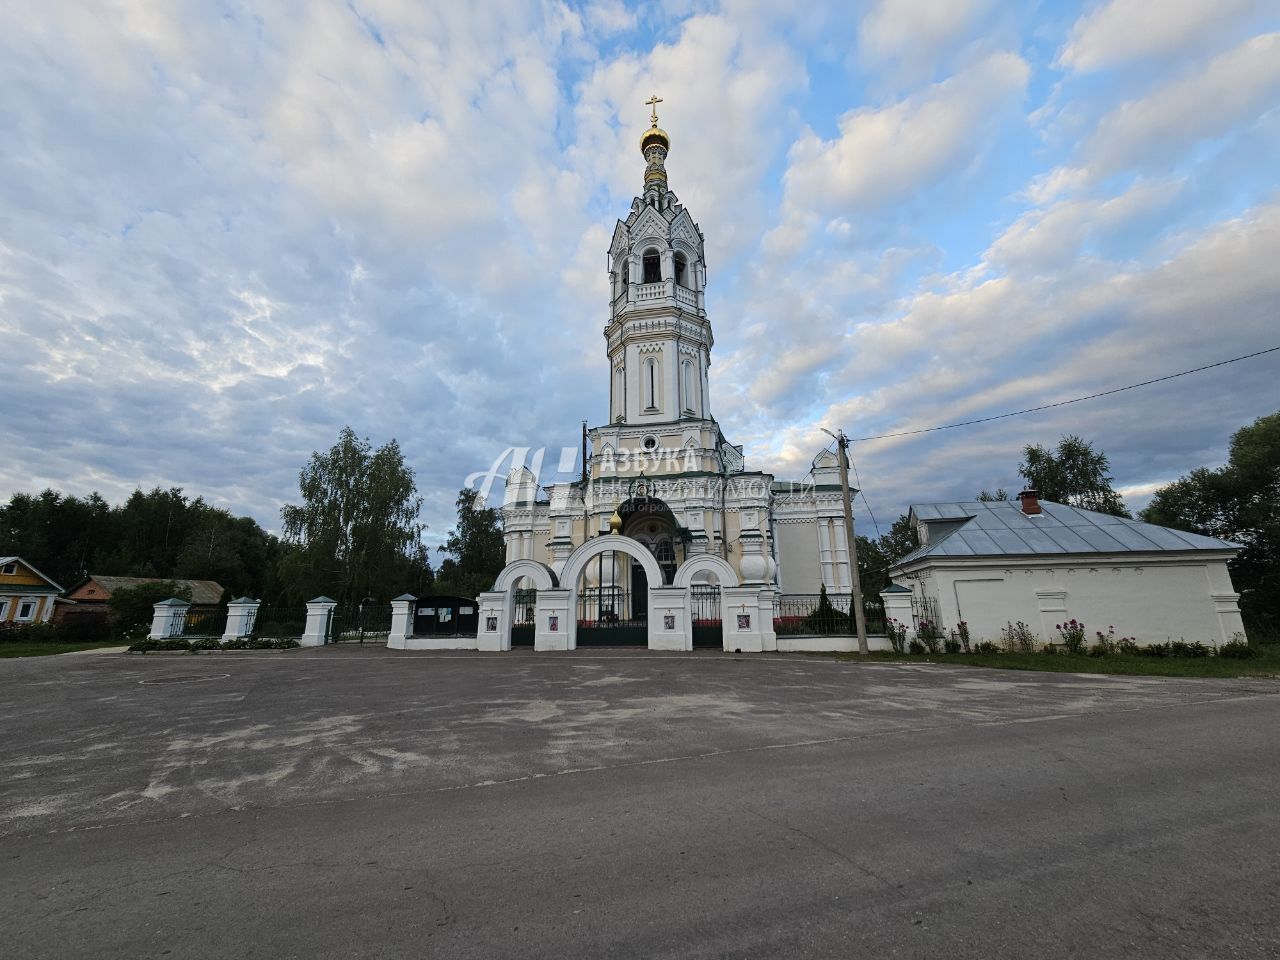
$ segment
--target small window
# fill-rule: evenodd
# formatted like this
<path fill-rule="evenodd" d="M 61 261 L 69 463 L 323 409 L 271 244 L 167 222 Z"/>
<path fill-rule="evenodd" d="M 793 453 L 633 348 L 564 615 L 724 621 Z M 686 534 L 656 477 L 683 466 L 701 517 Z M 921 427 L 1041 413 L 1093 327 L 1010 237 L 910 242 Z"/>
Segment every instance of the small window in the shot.
<path fill-rule="evenodd" d="M 643 441 L 643 445 L 646 450 L 654 450 L 657 446 L 657 439 L 653 436 L 646 436 Z"/>
<path fill-rule="evenodd" d="M 660 258 L 659 254 L 655 252 L 648 252 L 643 257 L 643 282 L 647 284 L 659 282 L 662 280 Z"/>
<path fill-rule="evenodd" d="M 33 619 L 35 615 L 36 601 L 25 599 L 19 602 L 17 613 L 15 617 L 15 621 L 29 621 Z"/>
<path fill-rule="evenodd" d="M 0 572 L 7 576 L 11 576 L 16 574 L 16 563 L 8 563 L 3 565 L 3 568 L 0 568 Z"/>

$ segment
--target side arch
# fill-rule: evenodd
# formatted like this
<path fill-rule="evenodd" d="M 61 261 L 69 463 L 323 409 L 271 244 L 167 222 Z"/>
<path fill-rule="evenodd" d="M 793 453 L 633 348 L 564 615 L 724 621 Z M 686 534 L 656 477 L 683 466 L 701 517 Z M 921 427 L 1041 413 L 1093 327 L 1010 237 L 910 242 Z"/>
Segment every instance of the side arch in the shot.
<path fill-rule="evenodd" d="M 558 580 L 553 570 L 544 564 L 530 559 L 520 559 L 512 562 L 505 567 L 498 576 L 493 587 L 493 592 L 507 592 L 523 577 L 528 576 L 538 590 L 554 589 L 558 587 Z"/>
<path fill-rule="evenodd" d="M 737 575 L 730 564 L 722 558 L 713 554 L 700 554 L 689 558 L 678 568 L 673 579 L 673 586 L 688 588 L 692 583 L 693 577 L 702 572 L 710 572 L 715 574 L 721 587 L 736 587 L 740 585 Z"/>
<path fill-rule="evenodd" d="M 613 534 L 609 534 L 590 539 L 574 550 L 565 562 L 561 576 L 564 583 L 575 593 L 579 577 L 588 562 L 597 555 L 611 551 L 624 552 L 638 562 L 644 570 L 650 587 L 660 586 L 665 582 L 661 568 L 652 553 L 642 544 L 632 538 Z"/>

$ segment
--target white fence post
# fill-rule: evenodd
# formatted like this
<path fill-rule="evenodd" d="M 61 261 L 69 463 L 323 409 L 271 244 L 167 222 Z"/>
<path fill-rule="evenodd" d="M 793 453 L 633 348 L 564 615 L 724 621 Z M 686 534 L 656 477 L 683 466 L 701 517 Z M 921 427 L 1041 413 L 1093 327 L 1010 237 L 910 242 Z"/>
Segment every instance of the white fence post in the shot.
<path fill-rule="evenodd" d="M 414 610 L 417 598 L 407 593 L 395 598 L 391 601 L 392 613 L 391 624 L 387 642 L 388 649 L 407 650 L 407 641 L 413 632 L 413 622 Z"/>
<path fill-rule="evenodd" d="M 227 607 L 227 619 L 222 638 L 223 642 L 243 637 L 249 636 L 254 626 L 260 601 L 245 596 L 228 602 Z"/>
<path fill-rule="evenodd" d="M 154 612 L 149 639 L 164 639 L 181 635 L 184 618 L 190 604 L 177 598 L 170 598 L 153 605 Z"/>
<path fill-rule="evenodd" d="M 300 646 L 319 646 L 325 644 L 332 611 L 336 608 L 337 602 L 325 596 L 320 596 L 306 603 L 307 612 L 304 633 L 300 641 Z"/>

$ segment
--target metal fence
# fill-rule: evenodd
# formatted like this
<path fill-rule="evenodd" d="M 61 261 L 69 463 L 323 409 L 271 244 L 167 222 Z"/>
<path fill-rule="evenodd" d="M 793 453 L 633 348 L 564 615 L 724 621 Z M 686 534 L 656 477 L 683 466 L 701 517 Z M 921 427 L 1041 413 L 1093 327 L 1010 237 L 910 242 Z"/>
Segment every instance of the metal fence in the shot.
<path fill-rule="evenodd" d="M 695 584 L 690 587 L 690 594 L 692 637 L 693 647 L 721 647 L 723 643 L 723 625 L 721 605 L 721 588 L 717 585 Z"/>
<path fill-rule="evenodd" d="M 807 594 L 803 595 L 790 594 L 777 597 L 774 604 L 774 629 L 779 636 L 856 636 L 856 623 L 852 613 L 852 597 L 848 595 Z M 864 597 L 863 606 L 867 632 L 871 634 L 883 634 L 885 630 L 885 617 L 883 603 L 879 598 Z"/>
<path fill-rule="evenodd" d="M 228 613 L 225 607 L 213 609 L 187 608 L 180 617 L 175 617 L 171 623 L 170 635 L 174 637 L 194 638 L 209 637 L 221 637 L 225 631 Z"/>
<path fill-rule="evenodd" d="M 945 629 L 940 618 L 937 600 L 933 597 L 912 595 L 912 606 L 913 626 L 918 632 L 922 622 L 926 622 L 941 631 Z"/>
<path fill-rule="evenodd" d="M 298 606 L 280 607 L 268 604 L 260 604 L 256 610 L 248 631 L 250 636 L 259 638 L 280 639 L 295 639 L 301 637 L 305 631 L 306 616 L 305 609 Z"/>
<path fill-rule="evenodd" d="M 535 617 L 537 594 L 536 589 L 516 589 L 513 595 L 513 605 L 511 625 L 511 646 L 534 646 Z"/>
<path fill-rule="evenodd" d="M 369 602 L 363 604 L 336 607 L 331 612 L 328 623 L 327 638 L 328 642 L 354 642 L 362 644 L 368 639 L 373 640 L 386 639 L 390 632 L 392 617 L 392 608 L 390 604 L 380 604 Z"/>

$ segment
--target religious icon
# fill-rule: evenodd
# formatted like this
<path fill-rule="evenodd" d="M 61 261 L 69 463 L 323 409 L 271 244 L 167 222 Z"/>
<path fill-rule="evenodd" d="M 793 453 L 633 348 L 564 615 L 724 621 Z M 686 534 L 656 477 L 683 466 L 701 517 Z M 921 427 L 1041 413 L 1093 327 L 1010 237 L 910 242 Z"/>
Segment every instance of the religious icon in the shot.
<path fill-rule="evenodd" d="M 497 632 L 497 616 L 490 616 L 486 618 L 486 632 Z"/>
<path fill-rule="evenodd" d="M 675 629 L 675 616 L 671 614 L 666 614 L 664 617 L 664 630 L 671 631 Z"/>
<path fill-rule="evenodd" d="M 548 619 L 548 628 L 550 632 L 558 632 L 558 626 L 559 618 L 555 615 L 550 615 Z"/>
<path fill-rule="evenodd" d="M 751 618 L 750 614 L 738 614 L 737 617 L 738 630 L 749 630 L 751 627 Z"/>

